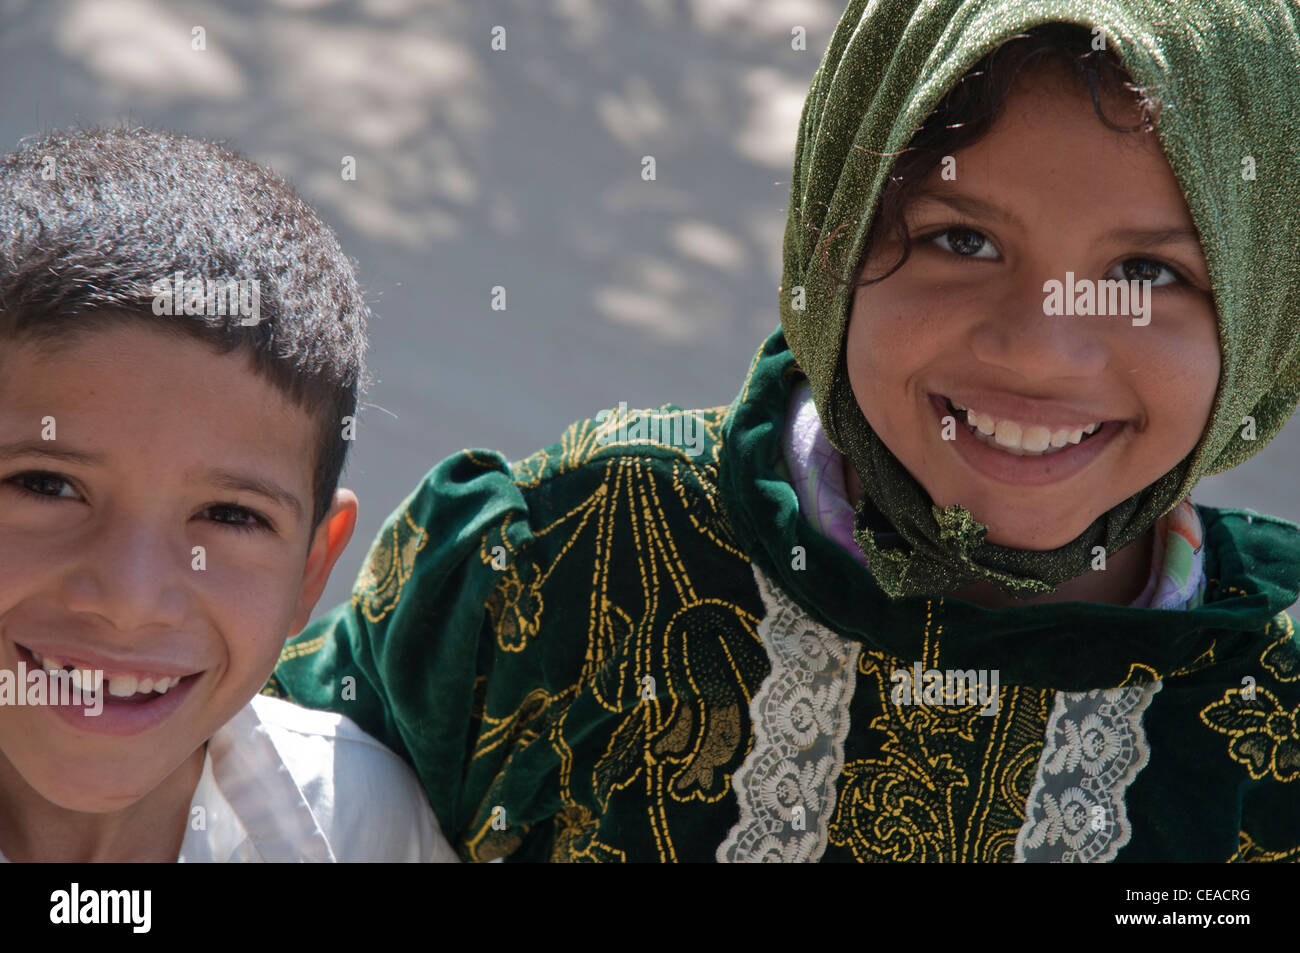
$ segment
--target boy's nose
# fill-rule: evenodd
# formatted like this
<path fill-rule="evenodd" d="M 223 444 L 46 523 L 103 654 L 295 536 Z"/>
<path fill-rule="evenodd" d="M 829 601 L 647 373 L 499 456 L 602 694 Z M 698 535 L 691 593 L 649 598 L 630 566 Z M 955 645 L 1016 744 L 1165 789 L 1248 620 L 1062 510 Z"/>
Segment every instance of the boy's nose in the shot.
<path fill-rule="evenodd" d="M 119 519 L 105 525 L 81 548 L 75 568 L 65 583 L 65 604 L 71 611 L 99 615 L 116 630 L 130 633 L 149 627 L 176 627 L 184 620 L 185 599 L 180 575 L 189 570 L 189 557 L 154 527 L 139 520 Z"/>

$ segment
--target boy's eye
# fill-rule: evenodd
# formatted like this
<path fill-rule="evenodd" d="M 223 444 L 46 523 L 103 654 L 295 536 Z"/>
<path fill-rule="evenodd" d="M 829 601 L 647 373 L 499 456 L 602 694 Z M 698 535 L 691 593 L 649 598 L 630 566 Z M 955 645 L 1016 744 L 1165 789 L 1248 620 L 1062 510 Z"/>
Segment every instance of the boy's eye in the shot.
<path fill-rule="evenodd" d="M 214 522 L 226 525 L 238 530 L 254 530 L 260 528 L 271 529 L 269 521 L 257 513 L 244 507 L 231 504 L 214 504 L 205 509 L 204 513 Z"/>
<path fill-rule="evenodd" d="M 68 480 L 54 473 L 42 471 L 32 471 L 18 474 L 10 478 L 7 482 L 34 496 L 48 499 L 59 498 L 80 499 L 79 495 Z"/>
<path fill-rule="evenodd" d="M 998 258 L 989 240 L 981 232 L 965 227 L 953 227 L 929 236 L 922 240 L 937 244 L 948 251 L 961 256 L 988 260 Z M 979 254 L 987 249 L 988 254 Z"/>

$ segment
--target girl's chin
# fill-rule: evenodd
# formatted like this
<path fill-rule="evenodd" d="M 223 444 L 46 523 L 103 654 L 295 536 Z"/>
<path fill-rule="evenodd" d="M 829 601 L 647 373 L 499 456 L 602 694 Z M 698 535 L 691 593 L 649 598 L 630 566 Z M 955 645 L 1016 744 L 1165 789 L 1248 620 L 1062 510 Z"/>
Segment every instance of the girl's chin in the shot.
<path fill-rule="evenodd" d="M 976 520 L 989 527 L 984 542 L 1007 548 L 1043 552 L 1052 551 L 1068 544 L 1086 531 L 1092 521 L 1075 526 L 1078 518 L 1055 517 L 1038 515 L 1027 518 L 1025 512 L 1007 513 L 1001 509 L 994 513 L 968 506 Z"/>

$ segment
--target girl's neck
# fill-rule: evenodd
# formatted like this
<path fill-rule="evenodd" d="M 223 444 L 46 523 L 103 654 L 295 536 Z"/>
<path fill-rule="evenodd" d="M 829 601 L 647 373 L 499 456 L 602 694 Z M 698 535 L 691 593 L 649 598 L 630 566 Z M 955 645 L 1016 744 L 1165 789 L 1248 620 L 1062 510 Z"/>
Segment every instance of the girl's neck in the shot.
<path fill-rule="evenodd" d="M 188 823 L 190 804 L 202 773 L 206 750 L 204 745 L 147 795 L 122 810 L 105 813 L 72 811 L 50 802 L 29 784 L 11 762 L 0 752 L 0 851 L 8 860 L 16 862 L 176 862 Z"/>
<path fill-rule="evenodd" d="M 951 597 L 992 609 L 1070 601 L 1078 601 L 1122 605 L 1129 605 L 1143 593 L 1149 579 L 1154 547 L 1155 530 L 1154 526 L 1116 554 L 1107 554 L 1105 570 L 1089 572 L 1062 583 L 1053 592 L 1025 597 L 1011 596 L 988 582 L 974 583 L 951 591 Z M 845 456 L 843 466 L 846 492 L 855 508 L 861 498 L 861 484 L 856 473 Z"/>

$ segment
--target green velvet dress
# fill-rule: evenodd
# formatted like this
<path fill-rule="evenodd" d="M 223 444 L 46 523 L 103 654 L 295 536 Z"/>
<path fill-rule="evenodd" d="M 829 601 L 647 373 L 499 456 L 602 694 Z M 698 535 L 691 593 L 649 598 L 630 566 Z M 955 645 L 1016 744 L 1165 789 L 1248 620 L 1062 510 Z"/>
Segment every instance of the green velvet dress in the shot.
<path fill-rule="evenodd" d="M 640 442 L 646 412 L 616 413 L 571 425 L 560 442 L 512 465 L 495 452 L 467 450 L 439 463 L 391 517 L 371 549 L 352 598 L 289 643 L 267 691 L 345 714 L 413 762 L 447 837 L 465 860 L 592 861 L 1300 861 L 1300 651 L 1286 610 L 1300 586 L 1300 527 L 1259 514 L 1202 507 L 1207 585 L 1203 604 L 1180 612 L 1075 602 L 992 610 L 940 595 L 889 600 L 860 561 L 799 517 L 797 496 L 780 469 L 782 426 L 798 370 L 779 331 L 759 351 L 741 393 L 728 408 L 655 411 L 661 442 Z M 894 688 L 919 670 L 998 672 L 996 705 L 918 690 L 917 704 L 900 704 Z M 673 417 L 688 413 L 705 424 L 700 454 L 664 439 Z"/>

